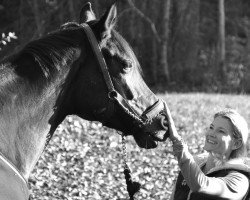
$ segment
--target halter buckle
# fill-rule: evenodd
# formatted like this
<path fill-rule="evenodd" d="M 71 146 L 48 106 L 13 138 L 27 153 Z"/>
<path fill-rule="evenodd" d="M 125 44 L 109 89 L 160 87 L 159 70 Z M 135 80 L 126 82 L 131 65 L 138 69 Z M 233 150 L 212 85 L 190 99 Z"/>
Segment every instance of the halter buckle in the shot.
<path fill-rule="evenodd" d="M 109 99 L 113 100 L 117 99 L 118 95 L 118 93 L 114 90 L 113 90 L 109 92 L 108 95 Z"/>

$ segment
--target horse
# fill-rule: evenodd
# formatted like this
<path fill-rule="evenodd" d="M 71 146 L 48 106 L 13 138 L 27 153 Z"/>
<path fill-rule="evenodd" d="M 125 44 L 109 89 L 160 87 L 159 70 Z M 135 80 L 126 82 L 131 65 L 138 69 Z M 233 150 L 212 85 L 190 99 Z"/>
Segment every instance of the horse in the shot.
<path fill-rule="evenodd" d="M 117 11 L 115 3 L 109 7 L 105 13 L 100 19 L 96 18 L 89 2 L 82 7 L 79 22 L 69 22 L 61 26 L 59 30 L 50 33 L 36 40 L 30 42 L 19 51 L 2 60 L 0 64 L 0 196 L 2 200 L 9 199 L 27 200 L 29 196 L 27 181 L 31 172 L 59 124 L 69 115 L 75 115 L 90 121 L 99 121 L 105 126 L 118 130 L 126 136 L 132 135 L 139 147 L 148 149 L 156 147 L 158 142 L 166 138 L 166 131 L 160 126 L 164 117 L 162 113 L 163 103 L 148 87 L 143 79 L 141 68 L 137 59 L 131 48 L 124 38 L 114 29 L 117 17 Z"/>

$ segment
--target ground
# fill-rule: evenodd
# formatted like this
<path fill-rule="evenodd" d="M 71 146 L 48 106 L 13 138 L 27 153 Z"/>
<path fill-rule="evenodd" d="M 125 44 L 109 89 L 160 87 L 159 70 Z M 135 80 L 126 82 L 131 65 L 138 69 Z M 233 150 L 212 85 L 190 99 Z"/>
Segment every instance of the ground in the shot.
<path fill-rule="evenodd" d="M 127 194 L 123 171 L 123 166 L 121 138 L 114 130 L 103 127 L 100 123 L 86 121 L 74 116 L 69 116 L 58 128 L 52 140 L 37 164 L 30 178 L 29 183 L 33 199 L 40 200 L 100 200 L 122 200 L 129 199 Z M 231 107 L 237 109 L 247 120 L 250 125 L 250 96 L 244 95 L 233 95 L 211 94 L 196 93 L 184 94 L 170 93 L 172 94 L 158 94 L 159 98 L 164 99 L 168 104 L 176 124 L 178 130 L 188 144 L 190 150 L 194 155 L 203 152 L 204 134 L 205 129 L 213 119 L 213 115 L 220 109 L 227 107 Z M 177 161 L 171 153 L 171 142 L 167 141 L 159 144 L 158 148 L 151 150 L 141 149 L 137 146 L 132 138 L 128 136 L 127 141 L 128 163 L 132 171 L 133 177 L 142 184 L 142 188 L 138 194 L 138 200 L 165 200 L 169 199 L 175 178 L 178 171 Z"/>

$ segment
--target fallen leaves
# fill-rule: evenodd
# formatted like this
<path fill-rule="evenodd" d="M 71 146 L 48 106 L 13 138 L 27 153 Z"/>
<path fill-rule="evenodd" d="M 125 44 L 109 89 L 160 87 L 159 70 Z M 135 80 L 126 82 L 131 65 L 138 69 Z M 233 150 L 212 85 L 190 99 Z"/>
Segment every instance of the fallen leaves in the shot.
<path fill-rule="evenodd" d="M 81 119 L 75 116 L 69 116 L 58 128 L 49 145 L 35 167 L 29 181 L 31 191 L 35 200 L 97 200 L 122 200 L 129 199 L 127 194 L 125 181 L 123 173 L 123 166 L 121 138 L 116 131 L 107 128 L 96 122 L 89 122 Z M 158 148 L 151 150 L 140 149 L 135 143 L 132 137 L 127 137 L 127 148 L 128 164 L 130 167 L 135 181 L 139 181 L 143 187 L 137 195 L 137 200 L 156 200 L 169 199 L 179 169 L 176 160 L 171 153 L 172 150 L 171 143 L 167 141 L 159 144 Z M 203 132 L 216 110 L 214 106 L 221 106 L 228 105 L 240 107 L 243 112 L 244 116 L 250 116 L 250 103 L 248 96 L 241 97 L 241 107 L 238 105 L 237 96 L 223 96 L 203 95 L 189 94 L 184 95 L 172 94 L 161 96 L 165 100 L 166 99 L 176 123 L 177 128 L 188 144 L 190 151 L 194 154 L 202 152 L 204 139 Z"/>

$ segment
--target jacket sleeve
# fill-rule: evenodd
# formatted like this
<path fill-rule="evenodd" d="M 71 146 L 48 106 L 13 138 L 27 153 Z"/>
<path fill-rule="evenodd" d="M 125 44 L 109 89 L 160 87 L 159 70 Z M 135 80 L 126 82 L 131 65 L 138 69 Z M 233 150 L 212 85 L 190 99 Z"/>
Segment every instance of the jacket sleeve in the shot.
<path fill-rule="evenodd" d="M 225 177 L 221 178 L 211 177 L 206 176 L 195 162 L 193 157 L 188 150 L 188 146 L 182 142 L 184 141 L 178 141 L 173 144 L 174 153 L 177 157 L 179 165 L 181 172 L 189 187 L 193 192 L 198 192 L 212 196 L 221 197 L 221 198 L 239 199 L 243 198 L 246 194 L 248 190 L 249 186 L 249 182 L 247 177 L 241 173 L 237 172 L 230 173 Z"/>

